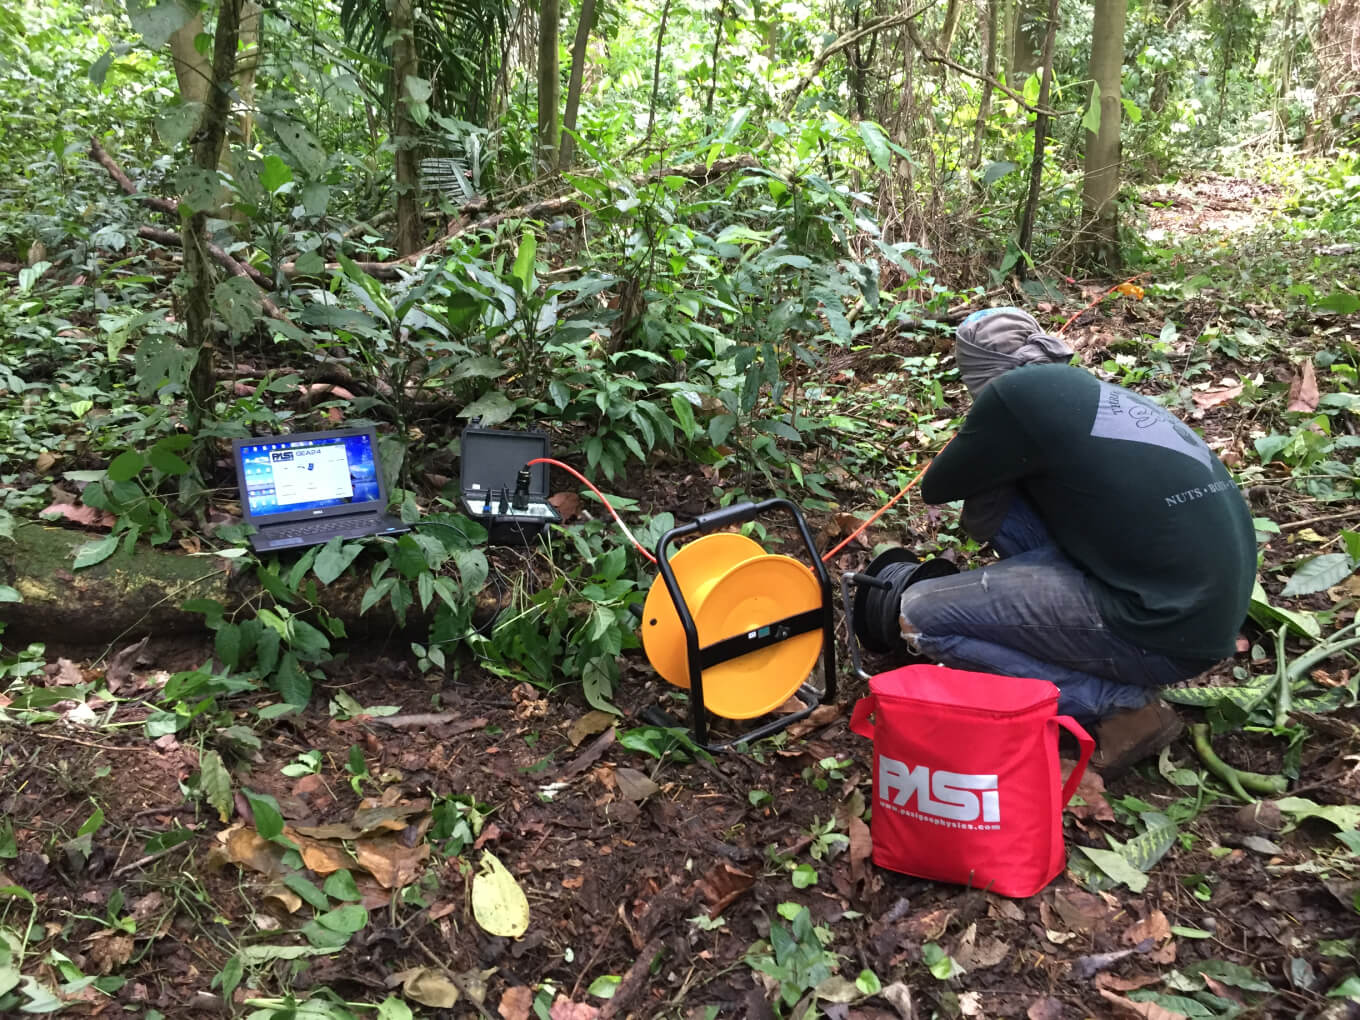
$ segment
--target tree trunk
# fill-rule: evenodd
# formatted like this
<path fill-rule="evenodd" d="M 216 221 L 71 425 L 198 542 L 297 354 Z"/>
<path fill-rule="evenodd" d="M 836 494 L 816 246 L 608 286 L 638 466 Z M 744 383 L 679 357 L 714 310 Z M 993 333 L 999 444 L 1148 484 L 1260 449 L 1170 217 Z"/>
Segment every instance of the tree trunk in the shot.
<path fill-rule="evenodd" d="M 1029 189 L 1019 231 L 1018 248 L 1028 258 L 1032 240 L 1033 225 L 1040 193 L 1048 128 L 1049 116 L 1043 111 L 1035 114 L 1034 135 L 1034 147 L 1030 173 Z M 1040 111 L 1048 109 L 1059 0 L 1049 0 L 1047 30 L 1043 46 L 1041 83 L 1037 105 Z M 1022 261 L 1017 268 L 1022 280 L 1027 272 L 1026 263 Z"/>
<path fill-rule="evenodd" d="M 1090 70 L 1093 94 L 1098 90 L 1100 119 L 1099 132 L 1088 133 L 1084 167 L 1083 210 L 1084 227 L 1079 240 L 1084 262 L 1116 272 L 1122 263 L 1118 239 L 1117 196 L 1120 180 L 1120 136 L 1122 120 L 1121 91 L 1126 0 L 1096 0 Z"/>
<path fill-rule="evenodd" d="M 244 0 L 241 13 L 240 36 L 240 51 L 237 62 L 237 92 L 242 104 L 242 109 L 238 123 L 239 141 L 242 148 L 248 150 L 251 146 L 253 130 L 253 101 L 256 75 L 260 62 L 262 7 L 253 0 Z"/>
<path fill-rule="evenodd" d="M 653 129 L 659 92 L 660 68 L 667 26 L 668 14 L 671 4 L 671 0 L 664 0 L 660 16 L 654 59 L 653 78 L 648 113 L 648 119 L 642 145 L 649 140 Z"/>
<path fill-rule="evenodd" d="M 538 103 L 537 134 L 541 160 L 550 168 L 554 163 L 559 151 L 559 137 L 558 116 L 560 101 L 560 76 L 558 54 L 558 38 L 560 15 L 560 0 L 541 0 L 538 48 Z"/>
<path fill-rule="evenodd" d="M 13 647 L 36 641 L 86 648 L 125 639 L 202 630 L 203 616 L 179 609 L 189 598 L 213 598 L 229 612 L 258 603 L 262 593 L 251 571 L 239 571 L 240 560 L 226 561 L 210 557 L 193 557 L 139 543 L 131 553 L 120 550 L 98 566 L 71 571 L 76 550 L 91 538 L 90 533 L 35 525 L 17 527 L 14 542 L 0 542 L 0 582 L 18 589 L 24 601 L 4 605 L 5 643 Z M 364 554 L 346 573 L 319 591 L 321 607 L 344 622 L 350 636 L 393 629 L 395 622 L 386 601 L 360 616 L 361 601 L 369 585 L 369 554 Z M 408 611 L 407 626 L 413 628 L 429 625 L 417 602 Z"/>
<path fill-rule="evenodd" d="M 408 255 L 420 249 L 423 238 L 423 227 L 420 214 L 418 142 L 419 128 L 414 116 L 410 79 L 419 77 L 419 64 L 414 35 L 414 9 L 412 0 L 388 0 L 393 37 L 392 50 L 394 85 L 393 133 L 397 204 L 397 246 L 399 254 Z"/>
<path fill-rule="evenodd" d="M 587 57 L 590 33 L 593 26 L 596 0 L 583 0 L 581 12 L 575 35 L 567 96 L 563 119 L 563 133 L 560 152 L 559 167 L 564 169 L 570 167 L 574 160 L 576 140 L 574 136 L 582 87 L 585 61 Z"/>
<path fill-rule="evenodd" d="M 706 118 L 711 120 L 713 116 L 716 92 L 718 84 L 720 67 L 719 63 L 720 47 L 725 31 L 727 0 L 722 0 L 717 13 L 717 21 L 711 60 L 712 68 L 712 77 L 705 107 Z"/>
<path fill-rule="evenodd" d="M 998 27 L 1000 0 L 984 0 L 985 4 L 981 19 L 981 34 L 985 55 L 985 67 L 987 79 L 983 83 L 974 135 L 970 166 L 976 168 L 980 165 L 984 138 L 990 116 L 993 87 L 992 81 L 996 78 L 998 67 Z"/>
<path fill-rule="evenodd" d="M 201 104 L 205 102 L 208 94 L 212 68 L 206 55 L 198 51 L 195 45 L 195 38 L 203 32 L 204 24 L 201 9 L 170 36 L 172 60 L 182 102 Z"/>
<path fill-rule="evenodd" d="M 1008 83 L 1018 89 L 1022 88 L 1026 79 L 1040 67 L 1040 56 L 1041 44 L 1047 44 L 1047 28 L 1053 22 L 1052 5 L 1045 6 L 1044 0 L 1017 0 L 1012 31 L 1009 38 L 1010 54 L 1008 65 Z"/>
<path fill-rule="evenodd" d="M 936 42 L 936 48 L 939 54 L 945 57 L 949 57 L 953 41 L 960 20 L 963 5 L 961 0 L 948 0 L 944 22 Z M 945 65 L 940 65 L 942 77 L 947 70 Z"/>
<path fill-rule="evenodd" d="M 212 297 L 215 281 L 212 259 L 209 253 L 206 223 L 210 210 L 196 210 L 180 203 L 184 256 L 184 270 L 189 282 L 184 299 L 184 314 L 187 347 L 197 353 L 190 375 L 186 425 L 191 433 L 197 434 L 208 411 L 216 382 L 214 361 L 215 339 L 212 323 Z M 200 171 L 216 173 L 221 160 L 231 100 L 230 92 L 239 37 L 242 0 L 222 0 L 215 30 L 210 85 L 194 137 L 193 164 Z"/>
<path fill-rule="evenodd" d="M 1346 110 L 1360 105 L 1360 0 L 1330 0 L 1323 13 L 1315 49 L 1319 72 L 1319 84 L 1316 91 L 1315 124 L 1310 140 L 1311 149 L 1319 154 L 1326 151 L 1339 135 L 1354 137 L 1357 130 L 1354 120 L 1346 127 Z"/>

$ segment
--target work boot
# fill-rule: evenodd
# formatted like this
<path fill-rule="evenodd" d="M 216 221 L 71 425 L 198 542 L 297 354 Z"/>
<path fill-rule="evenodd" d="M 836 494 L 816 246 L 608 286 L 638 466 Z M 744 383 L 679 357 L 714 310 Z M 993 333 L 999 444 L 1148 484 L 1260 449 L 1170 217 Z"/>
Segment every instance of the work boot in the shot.
<path fill-rule="evenodd" d="M 1184 732 L 1184 725 L 1173 708 L 1159 697 L 1140 708 L 1119 712 L 1104 719 L 1095 726 L 1093 735 L 1097 745 L 1090 764 L 1107 780 L 1123 775 L 1135 764 L 1160 752 Z"/>

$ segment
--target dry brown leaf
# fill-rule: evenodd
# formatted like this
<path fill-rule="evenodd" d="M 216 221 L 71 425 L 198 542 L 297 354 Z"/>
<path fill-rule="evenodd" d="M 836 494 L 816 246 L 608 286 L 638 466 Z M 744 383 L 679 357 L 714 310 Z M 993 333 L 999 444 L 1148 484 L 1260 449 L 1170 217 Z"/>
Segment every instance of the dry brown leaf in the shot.
<path fill-rule="evenodd" d="M 1158 909 L 1153 909 L 1147 917 L 1131 925 L 1121 936 L 1122 941 L 1129 945 L 1136 945 L 1149 938 L 1153 939 L 1155 943 L 1160 943 L 1172 937 L 1169 923 L 1164 913 Z"/>
<path fill-rule="evenodd" d="M 1105 989 L 1100 989 L 1101 996 L 1119 1010 L 1129 1015 L 1147 1020 L 1189 1020 L 1183 1014 L 1168 1010 L 1152 1002 L 1135 1002 Z"/>
<path fill-rule="evenodd" d="M 106 530 L 112 529 L 116 523 L 116 519 L 111 513 L 87 506 L 61 502 L 54 502 L 40 512 L 39 516 L 49 520 L 62 519 L 81 526 Z"/>
<path fill-rule="evenodd" d="M 134 938 L 127 934 L 116 934 L 111 931 L 104 931 L 91 937 L 89 950 L 91 959 L 95 962 L 98 973 L 104 975 L 111 973 L 128 962 L 134 952 Z"/>
<path fill-rule="evenodd" d="M 1095 977 L 1094 983 L 1097 988 L 1108 989 L 1115 991 L 1128 991 L 1143 988 L 1160 982 L 1165 979 L 1163 974 L 1150 974 L 1138 975 L 1126 978 L 1117 976 L 1108 972 L 1102 972 Z"/>
<path fill-rule="evenodd" d="M 426 797 L 407 802 L 369 806 L 367 801 L 356 810 L 351 823 L 364 835 L 379 831 L 403 831 L 407 826 L 412 816 L 424 813 L 430 809 L 431 803 Z M 394 786 L 383 792 L 385 800 L 390 793 L 398 792 Z"/>
<path fill-rule="evenodd" d="M 869 870 L 865 865 L 872 855 L 872 840 L 870 827 L 859 816 L 850 816 L 847 827 L 849 840 L 848 858 L 851 881 L 858 883 L 867 876 Z"/>
<path fill-rule="evenodd" d="M 1082 932 L 1102 930 L 1108 922 L 1113 908 L 1100 897 L 1086 891 L 1077 889 L 1060 889 L 1054 892 L 1053 908 L 1069 930 Z"/>
<path fill-rule="evenodd" d="M 501 836 L 502 831 L 496 823 L 492 822 L 485 826 L 473 845 L 473 850 L 480 850 L 487 842 L 493 842 Z"/>
<path fill-rule="evenodd" d="M 461 996 L 458 988 L 441 971 L 428 967 L 420 967 L 394 973 L 390 977 L 391 981 L 400 980 L 403 995 L 424 1005 L 439 1008 L 449 1008 L 456 1004 Z"/>
<path fill-rule="evenodd" d="M 550 1020 L 595 1020 L 600 1014 L 600 1010 L 592 1005 L 572 1002 L 567 996 L 559 994 L 549 1011 Z"/>
<path fill-rule="evenodd" d="M 39 475 L 47 475 L 57 462 L 57 458 L 50 451 L 43 451 L 37 457 L 34 465 L 36 470 Z"/>
<path fill-rule="evenodd" d="M 907 920 L 903 927 L 904 935 L 916 941 L 934 941 L 942 936 L 955 913 L 953 909 L 941 907 L 932 910 L 918 913 Z"/>
<path fill-rule="evenodd" d="M 362 835 L 361 831 L 354 826 L 347 823 L 333 823 L 324 825 L 314 826 L 298 825 L 289 827 L 292 834 L 304 836 L 311 839 L 320 840 L 334 839 L 341 840 L 356 840 Z"/>
<path fill-rule="evenodd" d="M 1114 821 L 1114 814 L 1105 797 L 1105 786 L 1103 776 L 1089 768 L 1082 776 L 1072 800 L 1065 809 L 1076 818 L 1103 821 Z"/>
<path fill-rule="evenodd" d="M 1120 937 L 1128 945 L 1137 945 L 1150 938 L 1156 947 L 1147 954 L 1148 961 L 1158 964 L 1169 964 L 1176 959 L 1176 945 L 1171 939 L 1170 925 L 1165 915 L 1161 910 L 1153 909 L 1147 917 L 1131 925 Z"/>
<path fill-rule="evenodd" d="M 1063 1020 L 1064 1013 L 1061 1001 L 1051 996 L 1046 996 L 1032 1003 L 1026 1013 L 1027 1020 Z"/>
<path fill-rule="evenodd" d="M 282 912 L 288 914 L 296 913 L 302 907 L 302 900 L 296 893 L 281 883 L 274 883 L 262 894 L 266 905 L 277 905 Z"/>
<path fill-rule="evenodd" d="M 60 657 L 57 662 L 58 670 L 52 678 L 52 682 L 57 685 L 78 685 L 84 683 L 84 676 L 79 666 L 69 659 Z"/>
<path fill-rule="evenodd" d="M 562 887 L 572 890 L 580 889 L 584 885 L 585 875 L 578 875 L 573 877 L 563 879 L 561 882 Z"/>
<path fill-rule="evenodd" d="M 696 881 L 696 885 L 709 907 L 709 917 L 716 917 L 754 884 L 754 877 L 725 862 L 716 864 L 708 873 Z"/>
<path fill-rule="evenodd" d="M 283 848 L 264 839 L 254 829 L 245 827 L 243 823 L 238 823 L 217 836 L 228 860 L 235 864 L 245 866 L 270 877 L 279 877 L 287 872 L 282 863 Z"/>
<path fill-rule="evenodd" d="M 1305 358 L 1301 365 L 1300 374 L 1291 382 L 1287 410 L 1310 413 L 1316 410 L 1319 394 L 1312 358 Z"/>
<path fill-rule="evenodd" d="M 353 859 L 342 847 L 296 836 L 293 841 L 298 844 L 305 866 L 321 875 L 326 875 L 351 868 L 354 863 Z"/>
<path fill-rule="evenodd" d="M 1209 975 L 1201 975 L 1209 991 L 1218 996 L 1243 1006 L 1240 994 L 1222 982 Z M 1347 901 L 1345 905 L 1350 905 Z"/>
<path fill-rule="evenodd" d="M 993 938 L 985 937 L 979 940 L 977 936 L 977 925 L 973 922 L 960 938 L 951 954 L 965 970 L 973 971 L 994 966 L 1001 962 L 1011 952 L 1011 947 L 1005 943 Z"/>
<path fill-rule="evenodd" d="M 582 499 L 576 492 L 564 491 L 552 494 L 547 501 L 556 509 L 561 516 L 563 525 L 569 523 L 579 515 L 582 507 Z"/>
<path fill-rule="evenodd" d="M 647 776 L 638 770 L 628 767 L 620 767 L 615 770 L 615 780 L 620 794 L 628 800 L 636 802 L 644 801 L 650 796 L 660 791 L 660 787 Z"/>
<path fill-rule="evenodd" d="M 568 729 L 568 738 L 573 747 L 577 747 L 588 737 L 602 732 L 614 724 L 616 717 L 610 713 L 598 710 L 593 710 L 575 720 Z"/>
<path fill-rule="evenodd" d="M 993 894 L 988 894 L 988 916 L 994 919 L 1022 922 L 1025 920 L 1025 912 L 1018 904 L 1011 900 L 1000 897 Z"/>
<path fill-rule="evenodd" d="M 814 709 L 808 717 L 793 724 L 788 728 L 791 738 L 796 739 L 825 726 L 836 720 L 841 714 L 841 706 L 837 704 L 823 704 Z"/>
<path fill-rule="evenodd" d="M 1193 402 L 1201 409 L 1208 409 L 1230 401 L 1241 395 L 1243 391 L 1243 386 L 1241 382 L 1227 387 L 1195 392 L 1192 396 Z"/>
<path fill-rule="evenodd" d="M 402 846 L 395 838 L 380 838 L 360 841 L 356 846 L 357 865 L 369 872 L 384 888 L 391 889 L 400 888 L 408 884 L 418 876 L 430 852 L 429 845 L 423 843 L 411 848 Z"/>
<path fill-rule="evenodd" d="M 514 986 L 505 991 L 499 1004 L 498 1011 L 502 1020 L 529 1020 L 531 1010 L 534 999 L 534 990 L 527 986 Z"/>

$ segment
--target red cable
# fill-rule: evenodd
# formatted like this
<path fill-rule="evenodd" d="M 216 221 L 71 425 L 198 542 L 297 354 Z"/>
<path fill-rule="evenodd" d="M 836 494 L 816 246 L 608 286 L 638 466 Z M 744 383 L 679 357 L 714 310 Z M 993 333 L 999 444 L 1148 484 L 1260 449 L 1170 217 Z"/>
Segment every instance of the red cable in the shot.
<path fill-rule="evenodd" d="M 580 473 L 570 466 L 553 458 L 534 458 L 527 462 L 526 466 L 541 463 L 553 465 L 569 473 L 589 488 L 601 501 L 611 514 L 629 540 L 649 562 L 656 564 L 656 559 L 632 534 L 618 513 L 609 501 L 599 489 Z"/>
<path fill-rule="evenodd" d="M 897 494 L 837 545 L 821 557 L 823 563 L 828 562 L 847 545 L 862 533 L 881 516 L 913 488 L 929 468 L 932 461 L 928 461 L 918 474 L 909 481 Z"/>

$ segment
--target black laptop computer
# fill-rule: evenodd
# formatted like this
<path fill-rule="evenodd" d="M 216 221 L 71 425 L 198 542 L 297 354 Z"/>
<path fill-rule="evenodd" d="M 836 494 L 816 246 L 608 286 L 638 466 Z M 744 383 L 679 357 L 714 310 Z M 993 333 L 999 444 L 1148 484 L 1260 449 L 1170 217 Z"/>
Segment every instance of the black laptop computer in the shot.
<path fill-rule="evenodd" d="M 352 428 L 324 432 L 254 437 L 234 440 L 234 456 L 244 520 L 257 529 L 249 538 L 259 552 L 324 543 L 335 537 L 352 538 L 381 534 L 395 534 L 411 530 L 402 521 L 387 514 L 387 494 L 380 463 L 376 433 L 373 428 Z"/>

